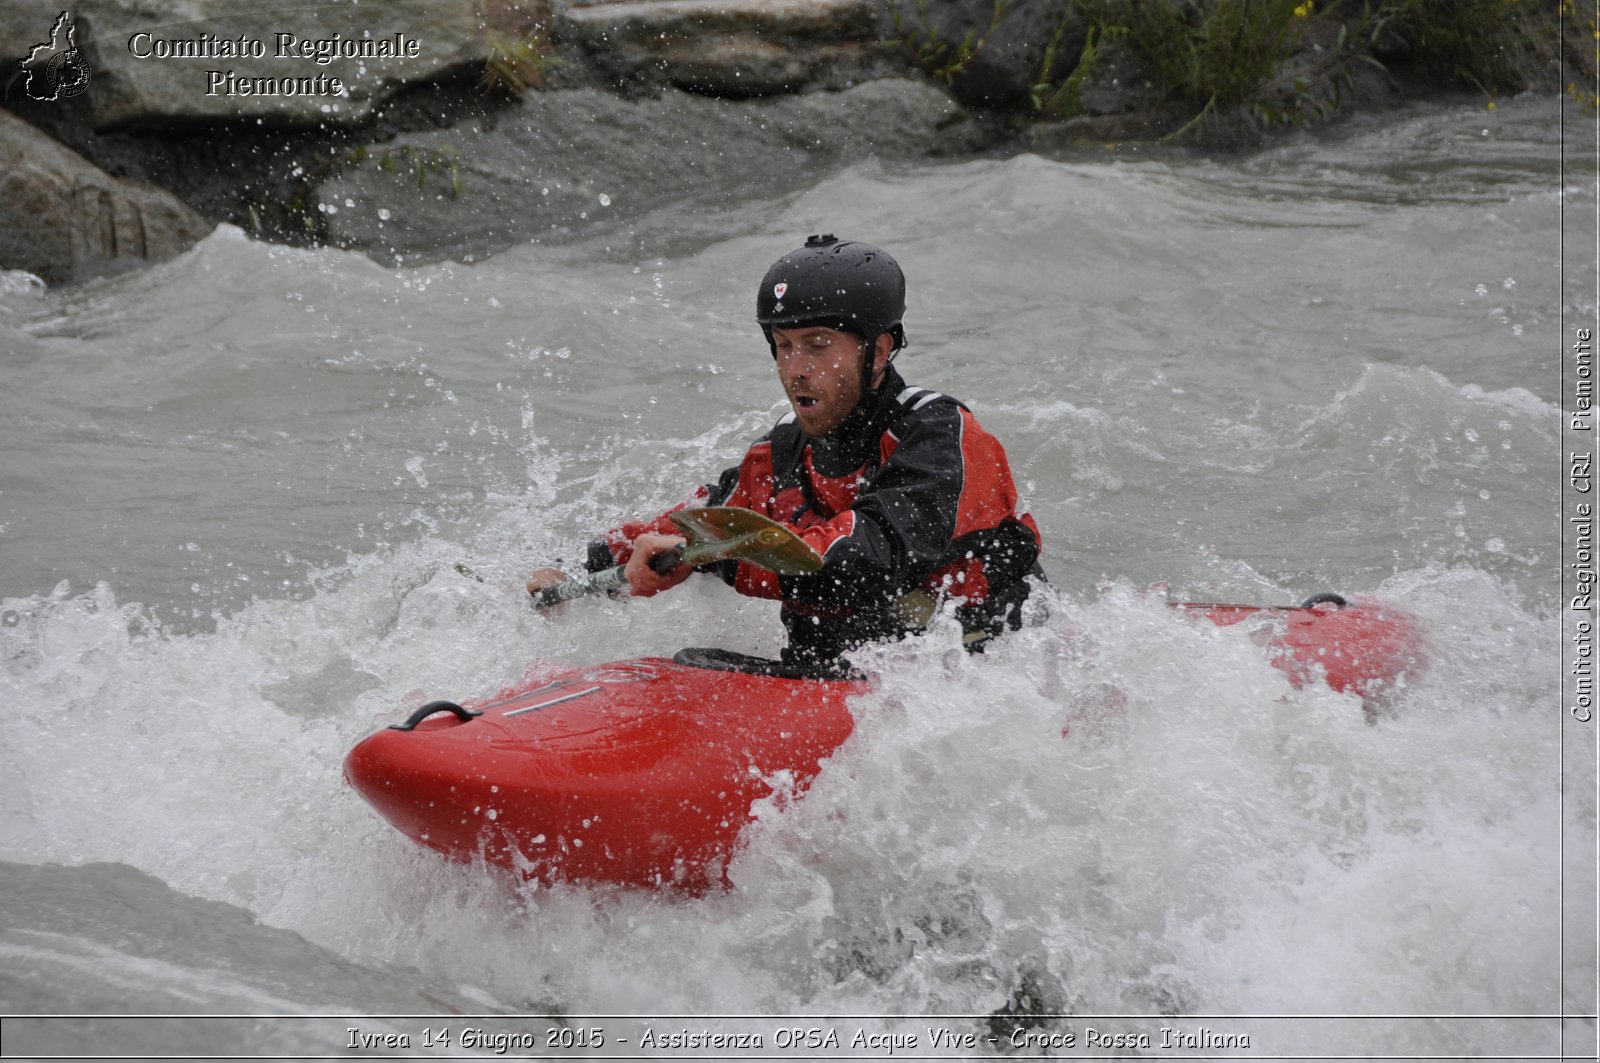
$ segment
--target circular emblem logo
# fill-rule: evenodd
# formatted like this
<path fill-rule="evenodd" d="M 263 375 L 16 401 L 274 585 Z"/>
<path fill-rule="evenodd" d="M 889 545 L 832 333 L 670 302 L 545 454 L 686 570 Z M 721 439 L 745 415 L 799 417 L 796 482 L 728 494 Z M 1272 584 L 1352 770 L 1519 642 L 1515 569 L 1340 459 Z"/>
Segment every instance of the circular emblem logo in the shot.
<path fill-rule="evenodd" d="M 56 54 L 50 61 L 47 67 L 47 80 L 54 89 L 57 99 L 71 98 L 80 94 L 87 88 L 90 78 L 89 67 L 77 49 Z"/>

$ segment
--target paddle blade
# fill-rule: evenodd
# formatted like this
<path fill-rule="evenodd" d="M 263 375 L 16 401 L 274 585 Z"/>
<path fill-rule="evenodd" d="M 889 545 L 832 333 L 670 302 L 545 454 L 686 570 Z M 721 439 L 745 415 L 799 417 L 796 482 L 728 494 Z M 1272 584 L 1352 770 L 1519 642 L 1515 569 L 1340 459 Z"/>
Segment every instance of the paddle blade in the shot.
<path fill-rule="evenodd" d="M 671 514 L 670 518 L 684 534 L 689 543 L 685 559 L 692 564 L 728 559 L 739 559 L 781 575 L 802 575 L 818 571 L 824 565 L 821 556 L 788 528 L 754 511 L 737 507 L 702 507 L 687 509 Z"/>

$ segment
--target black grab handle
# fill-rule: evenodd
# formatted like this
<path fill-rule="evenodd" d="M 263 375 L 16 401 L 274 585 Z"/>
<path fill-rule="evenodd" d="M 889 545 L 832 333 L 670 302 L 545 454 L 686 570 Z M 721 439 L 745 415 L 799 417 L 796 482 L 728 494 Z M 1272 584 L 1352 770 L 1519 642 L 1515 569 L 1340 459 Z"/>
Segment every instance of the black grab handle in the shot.
<path fill-rule="evenodd" d="M 1345 598 L 1335 592 L 1323 592 L 1309 597 L 1301 604 L 1301 608 L 1309 609 L 1324 604 L 1330 604 L 1339 609 L 1346 608 L 1349 604 Z"/>
<path fill-rule="evenodd" d="M 482 715 L 482 710 L 466 709 L 453 702 L 440 700 L 428 703 L 415 710 L 404 723 L 391 725 L 389 729 L 400 731 L 413 731 L 419 723 L 429 716 L 441 711 L 449 711 L 464 723 Z"/>

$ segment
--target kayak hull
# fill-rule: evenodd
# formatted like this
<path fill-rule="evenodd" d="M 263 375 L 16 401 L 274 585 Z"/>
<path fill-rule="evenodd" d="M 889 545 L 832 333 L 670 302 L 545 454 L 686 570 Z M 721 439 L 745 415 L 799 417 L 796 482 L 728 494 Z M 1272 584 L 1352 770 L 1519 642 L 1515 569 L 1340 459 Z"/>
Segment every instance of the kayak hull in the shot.
<path fill-rule="evenodd" d="M 345 777 L 384 818 L 415 841 L 457 859 L 487 861 L 544 881 L 565 880 L 701 890 L 721 882 L 725 865 L 753 804 L 783 784 L 802 790 L 853 727 L 846 700 L 868 687 L 864 681 L 802 679 L 738 673 L 662 658 L 641 658 L 535 677 L 529 686 L 465 708 L 480 714 L 465 721 L 442 711 L 417 723 L 414 730 L 387 729 L 362 740 L 345 759 Z"/>
<path fill-rule="evenodd" d="M 408 721 L 367 737 L 346 755 L 344 776 L 384 819 L 418 843 L 458 860 L 487 862 L 533 879 L 700 891 L 726 884 L 725 870 L 755 804 L 781 787 L 798 796 L 853 729 L 849 700 L 871 688 L 865 679 L 797 678 L 772 662 L 721 651 L 685 650 L 674 658 L 638 658 L 584 668 L 536 671 L 519 687 L 482 702 L 435 702 L 418 710 Z M 1388 606 L 1284 608 L 1197 604 L 1179 608 L 1224 627 L 1247 621 L 1294 686 L 1317 682 L 1370 699 L 1394 687 L 1422 665 L 1422 640 L 1414 617 Z"/>

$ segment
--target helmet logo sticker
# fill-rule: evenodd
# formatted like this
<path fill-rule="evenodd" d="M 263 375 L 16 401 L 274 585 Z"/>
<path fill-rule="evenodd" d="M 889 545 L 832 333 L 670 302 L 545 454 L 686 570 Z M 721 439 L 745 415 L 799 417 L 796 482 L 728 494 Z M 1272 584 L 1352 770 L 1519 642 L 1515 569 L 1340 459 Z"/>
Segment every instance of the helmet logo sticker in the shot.
<path fill-rule="evenodd" d="M 773 294 L 776 299 L 781 300 L 786 294 L 788 287 L 787 282 L 779 282 L 773 285 Z"/>

